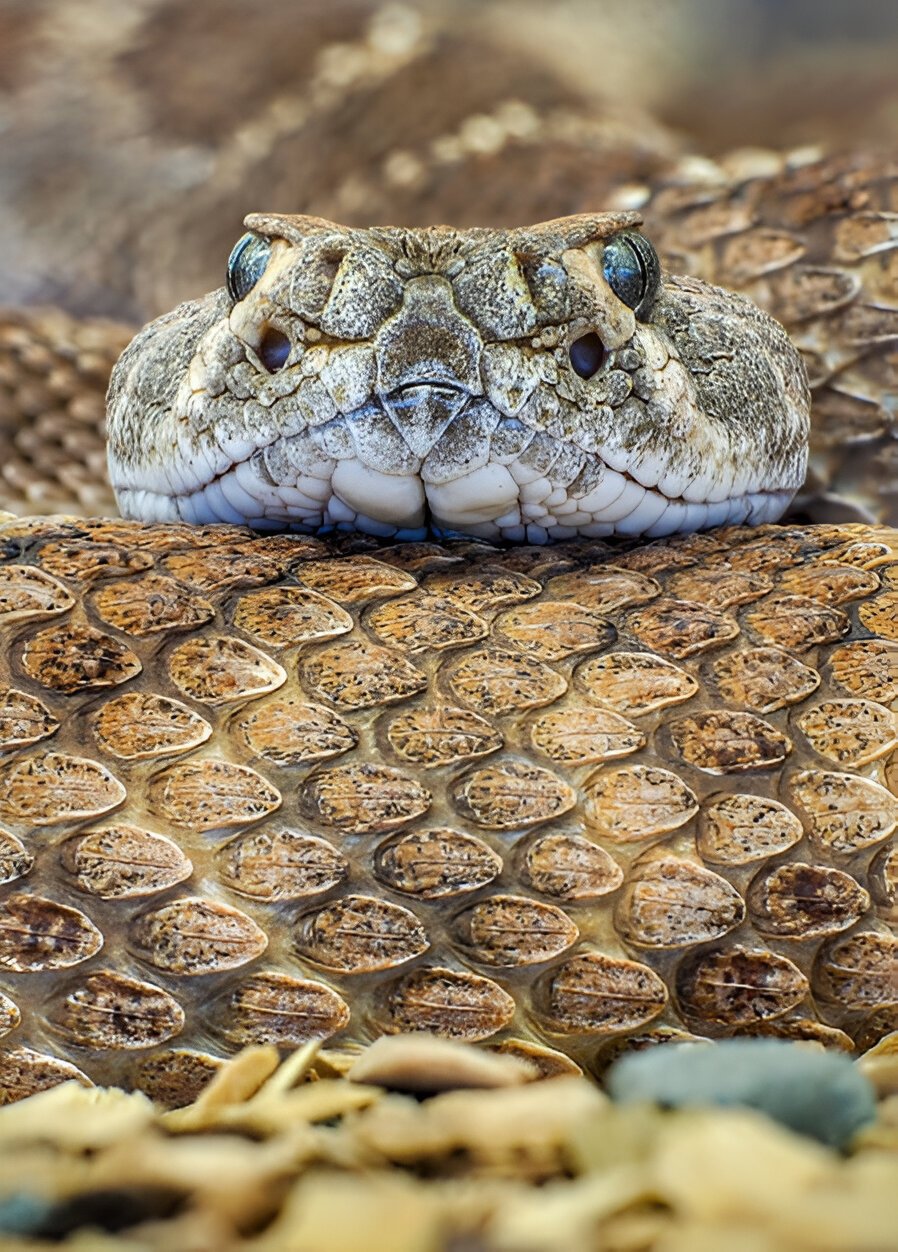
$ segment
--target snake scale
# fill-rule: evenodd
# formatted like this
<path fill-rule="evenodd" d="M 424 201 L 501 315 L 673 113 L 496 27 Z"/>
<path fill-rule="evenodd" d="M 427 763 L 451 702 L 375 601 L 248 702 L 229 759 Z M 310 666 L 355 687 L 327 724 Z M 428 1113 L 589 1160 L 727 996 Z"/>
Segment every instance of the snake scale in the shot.
<path fill-rule="evenodd" d="M 0 529 L 0 879 L 0 1095 L 8 1101 L 71 1076 L 141 1087 L 172 1105 L 191 1099 L 230 1052 L 251 1041 L 350 1048 L 382 1032 L 424 1029 L 526 1055 L 548 1071 L 601 1068 L 623 1048 L 683 1037 L 770 1033 L 855 1051 L 897 1027 L 895 924 L 898 887 L 898 547 L 894 432 L 898 383 L 898 199 L 895 164 L 881 155 L 745 152 L 715 163 L 684 158 L 660 128 L 593 116 L 566 86 L 491 48 L 488 86 L 476 87 L 481 42 L 465 53 L 471 92 L 458 110 L 459 37 L 391 7 L 307 59 L 301 93 L 275 96 L 164 213 L 140 185 L 90 252 L 90 282 L 70 271 L 73 311 L 8 309 L 0 322 L 3 505 L 18 515 Z M 196 291 L 208 264 L 219 283 L 241 224 L 212 211 L 260 184 L 303 217 L 258 212 L 233 256 L 226 288 L 160 319 L 126 353 L 109 396 L 113 476 L 127 520 L 118 520 L 104 473 L 101 394 L 130 329 L 81 314 L 151 312 Z M 803 360 L 812 396 L 811 472 L 794 508 L 817 524 L 769 525 L 801 484 L 807 395 L 798 358 L 766 315 L 706 283 L 737 289 L 785 324 Z M 383 121 L 413 81 L 421 103 L 399 146 L 383 139 Z M 365 229 L 372 219 L 427 224 L 447 218 L 494 229 Z M 261 174 L 308 167 L 318 156 L 316 188 Z M 165 107 L 145 59 L 127 62 Z M 296 520 L 316 534 L 258 534 Z M 722 522 L 763 524 L 656 538 Z M 500 510 L 490 492 L 515 482 Z"/>

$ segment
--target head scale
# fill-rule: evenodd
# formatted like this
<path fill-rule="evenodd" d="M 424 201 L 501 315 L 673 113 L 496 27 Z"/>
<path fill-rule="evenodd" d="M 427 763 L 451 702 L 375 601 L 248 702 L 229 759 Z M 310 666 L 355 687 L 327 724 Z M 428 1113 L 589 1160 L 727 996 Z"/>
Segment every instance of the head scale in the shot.
<path fill-rule="evenodd" d="M 464 533 L 516 542 L 585 535 L 659 535 L 730 522 L 775 520 L 805 478 L 809 397 L 801 360 L 780 325 L 743 298 L 695 280 L 663 276 L 654 250 L 631 212 L 576 216 L 516 230 L 345 228 L 317 218 L 253 214 L 228 263 L 227 287 L 155 321 L 137 336 L 116 367 L 109 393 L 110 474 L 124 515 L 151 520 L 246 522 L 259 529 L 359 529 L 387 537 Z"/>

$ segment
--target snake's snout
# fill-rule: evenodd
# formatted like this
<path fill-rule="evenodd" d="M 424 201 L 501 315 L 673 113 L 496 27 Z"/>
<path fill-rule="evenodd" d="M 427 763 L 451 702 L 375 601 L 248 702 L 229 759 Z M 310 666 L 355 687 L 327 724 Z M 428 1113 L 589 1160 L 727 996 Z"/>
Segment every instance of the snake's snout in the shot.
<path fill-rule="evenodd" d="M 412 453 L 423 460 L 468 402 L 470 394 L 461 388 L 440 383 L 410 383 L 383 399 L 383 405 L 395 427 Z"/>

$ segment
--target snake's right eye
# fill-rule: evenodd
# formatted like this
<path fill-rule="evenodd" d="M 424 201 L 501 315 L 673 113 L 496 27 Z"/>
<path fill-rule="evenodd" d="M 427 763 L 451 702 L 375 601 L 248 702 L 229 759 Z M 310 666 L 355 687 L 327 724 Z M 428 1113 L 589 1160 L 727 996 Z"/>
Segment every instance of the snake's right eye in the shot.
<path fill-rule="evenodd" d="M 262 276 L 267 266 L 271 252 L 271 240 L 249 231 L 241 237 L 232 250 L 228 260 L 227 271 L 227 289 L 232 299 L 236 302 L 244 299 L 249 292 Z"/>

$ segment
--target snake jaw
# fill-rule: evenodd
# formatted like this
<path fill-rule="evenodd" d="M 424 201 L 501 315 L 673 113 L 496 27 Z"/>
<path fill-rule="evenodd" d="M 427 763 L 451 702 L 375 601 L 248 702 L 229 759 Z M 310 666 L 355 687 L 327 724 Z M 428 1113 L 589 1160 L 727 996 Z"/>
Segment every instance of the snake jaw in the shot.
<path fill-rule="evenodd" d="M 603 239 L 621 225 L 617 217 L 561 220 L 525 231 L 386 230 L 350 231 L 308 219 L 269 219 L 281 232 L 261 280 L 235 305 L 221 292 L 177 310 L 144 330 L 117 366 L 109 393 L 110 473 L 124 515 L 150 520 L 247 522 L 260 529 L 362 529 L 386 537 L 419 538 L 429 531 L 533 542 L 574 536 L 661 535 L 727 523 L 773 521 L 787 508 L 806 471 L 809 397 L 800 358 L 777 323 L 742 298 L 690 279 L 665 278 L 649 311 L 638 319 L 609 286 L 602 271 Z M 595 370 L 578 377 L 569 349 L 585 333 L 597 344 Z M 272 333 L 285 350 L 265 354 Z"/>

